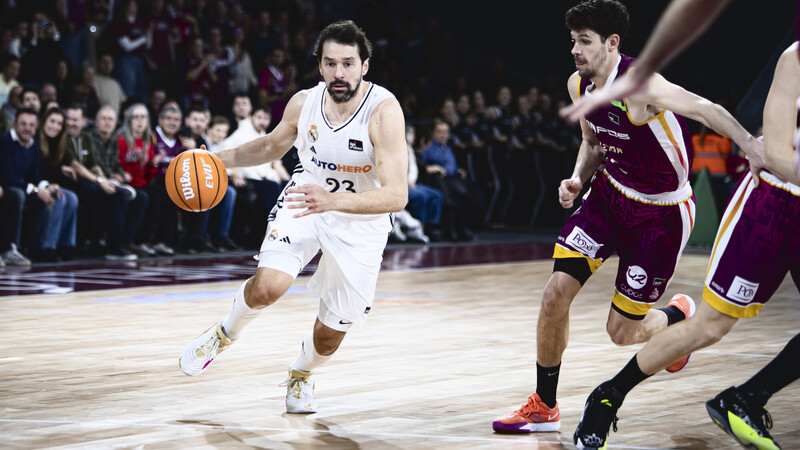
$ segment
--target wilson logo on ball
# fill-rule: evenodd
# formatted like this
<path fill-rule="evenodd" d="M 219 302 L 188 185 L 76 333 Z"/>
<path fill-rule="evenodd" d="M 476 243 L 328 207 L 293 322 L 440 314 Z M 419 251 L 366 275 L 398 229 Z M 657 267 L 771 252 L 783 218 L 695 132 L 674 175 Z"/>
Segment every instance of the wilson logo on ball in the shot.
<path fill-rule="evenodd" d="M 198 212 L 205 211 L 217 205 L 223 198 L 227 189 L 227 174 L 221 162 L 216 156 L 205 150 L 191 150 L 182 153 L 170 162 L 165 175 L 165 184 L 167 192 L 171 199 L 176 205 L 185 210 Z"/>

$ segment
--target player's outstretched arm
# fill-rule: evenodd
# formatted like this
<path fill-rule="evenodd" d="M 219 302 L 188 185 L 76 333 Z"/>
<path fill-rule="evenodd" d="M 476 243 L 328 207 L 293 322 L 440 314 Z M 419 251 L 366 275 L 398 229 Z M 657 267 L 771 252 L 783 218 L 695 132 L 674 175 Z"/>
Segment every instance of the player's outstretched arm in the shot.
<path fill-rule="evenodd" d="M 765 166 L 763 143 L 754 137 L 723 107 L 667 81 L 660 74 L 655 74 L 648 83 L 646 91 L 630 97 L 630 101 L 642 102 L 660 109 L 665 109 L 699 122 L 720 134 L 732 140 L 738 145 L 748 158 L 751 172 L 756 176 L 755 182 L 758 186 L 758 172 Z"/>
<path fill-rule="evenodd" d="M 642 90 L 652 74 L 661 69 L 708 28 L 708 27 L 724 8 L 730 0 L 673 0 L 662 15 L 639 58 L 627 73 L 595 96 L 584 98 L 560 111 L 561 115 L 568 120 L 574 122 L 600 106 L 614 100 L 626 97 Z"/>
<path fill-rule="evenodd" d="M 405 123 L 402 110 L 395 98 L 385 100 L 375 108 L 370 118 L 369 137 L 374 147 L 377 173 L 382 187 L 377 189 L 358 193 L 341 192 L 331 193 L 316 185 L 310 184 L 287 189 L 286 193 L 292 196 L 286 198 L 288 208 L 295 209 L 308 208 L 304 212 L 297 214 L 295 218 L 331 210 L 357 214 L 375 214 L 401 211 L 407 203 L 408 185 L 407 179 L 408 153 L 405 138 Z"/>
<path fill-rule="evenodd" d="M 584 184 L 600 166 L 604 159 L 604 152 L 585 119 L 581 117 L 580 120 L 582 135 L 582 140 L 578 155 L 572 175 L 568 178 L 561 181 L 558 190 L 559 201 L 563 208 L 568 208 L 572 207 L 574 201 L 580 193 Z M 568 80 L 568 91 L 573 102 L 577 102 L 580 98 L 578 94 L 579 84 L 579 77 L 576 71 Z"/>
<path fill-rule="evenodd" d="M 794 159 L 797 151 L 794 147 L 793 141 L 796 130 L 796 120 L 798 112 L 795 101 L 800 94 L 800 61 L 798 57 L 798 43 L 794 42 L 781 56 L 777 64 L 773 80 L 766 102 L 763 115 L 764 143 L 767 167 L 772 173 L 784 180 L 800 186 L 800 179 Z"/>
<path fill-rule="evenodd" d="M 272 132 L 262 137 L 235 147 L 215 153 L 226 168 L 245 167 L 256 166 L 279 159 L 291 148 L 297 136 L 297 126 L 302 108 L 307 96 L 307 92 L 301 91 L 294 95 L 288 103 L 281 121 Z"/>

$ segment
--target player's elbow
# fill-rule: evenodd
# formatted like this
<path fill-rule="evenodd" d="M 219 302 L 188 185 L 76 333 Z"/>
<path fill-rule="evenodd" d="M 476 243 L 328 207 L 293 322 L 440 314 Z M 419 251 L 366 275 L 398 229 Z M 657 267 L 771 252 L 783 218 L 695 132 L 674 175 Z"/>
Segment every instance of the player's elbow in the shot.
<path fill-rule="evenodd" d="M 389 212 L 398 212 L 404 209 L 407 204 L 408 200 L 408 188 L 402 189 L 394 189 L 389 200 L 388 205 Z"/>

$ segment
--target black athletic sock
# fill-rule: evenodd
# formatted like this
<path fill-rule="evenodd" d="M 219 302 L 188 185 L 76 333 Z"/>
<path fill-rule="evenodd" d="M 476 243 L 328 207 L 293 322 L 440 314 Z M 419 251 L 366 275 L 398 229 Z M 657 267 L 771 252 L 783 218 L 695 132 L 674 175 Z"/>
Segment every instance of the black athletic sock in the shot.
<path fill-rule="evenodd" d="M 544 403 L 550 408 L 556 407 L 556 393 L 560 370 L 560 363 L 553 367 L 543 367 L 537 363 L 537 385 L 536 392 Z"/>
<path fill-rule="evenodd" d="M 764 406 L 771 396 L 800 377 L 800 333 L 790 340 L 780 353 L 755 375 L 743 384 L 738 387 L 739 390 L 752 396 L 758 402 L 759 406 Z"/>
<path fill-rule="evenodd" d="M 685 319 L 686 319 L 685 313 L 681 310 L 675 305 L 664 308 L 656 308 L 662 311 L 667 315 L 668 322 L 668 326 L 672 325 Z"/>
<path fill-rule="evenodd" d="M 613 378 L 609 381 L 614 389 L 624 397 L 631 390 L 642 381 L 650 376 L 643 373 L 638 364 L 637 357 L 635 354 L 634 356 L 624 368 Z"/>

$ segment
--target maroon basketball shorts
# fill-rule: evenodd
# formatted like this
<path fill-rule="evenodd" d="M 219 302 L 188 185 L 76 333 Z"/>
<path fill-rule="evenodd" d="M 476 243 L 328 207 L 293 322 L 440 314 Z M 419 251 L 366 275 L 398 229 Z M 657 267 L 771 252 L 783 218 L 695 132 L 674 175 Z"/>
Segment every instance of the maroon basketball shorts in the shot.
<path fill-rule="evenodd" d="M 797 229 L 800 219 L 800 187 L 790 183 L 784 183 L 768 172 L 761 171 L 759 188 L 754 188 L 752 175 L 749 171 L 742 179 L 730 199 L 718 230 L 708 267 L 703 295 L 704 300 L 717 310 L 732 317 L 745 318 L 756 316 L 783 281 L 790 270 L 797 281 L 800 273 L 800 234 Z"/>
<path fill-rule="evenodd" d="M 613 306 L 615 310 L 632 319 L 641 319 L 664 292 L 674 273 L 675 268 L 691 232 L 695 216 L 695 203 L 691 188 L 688 184 L 676 191 L 652 195 L 640 193 L 624 186 L 604 172 L 595 176 L 589 191 L 585 196 L 581 206 L 567 221 L 555 245 L 554 258 L 585 258 L 593 274 L 615 252 L 619 257 L 619 266 L 615 283 Z"/>

